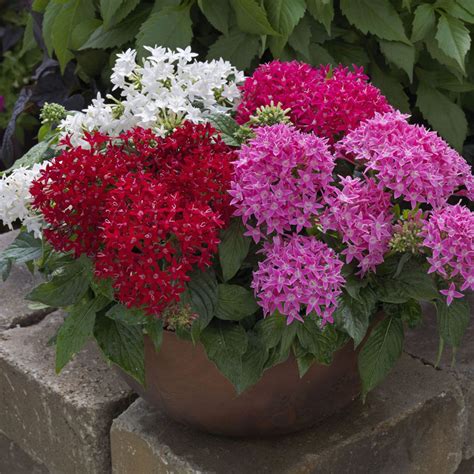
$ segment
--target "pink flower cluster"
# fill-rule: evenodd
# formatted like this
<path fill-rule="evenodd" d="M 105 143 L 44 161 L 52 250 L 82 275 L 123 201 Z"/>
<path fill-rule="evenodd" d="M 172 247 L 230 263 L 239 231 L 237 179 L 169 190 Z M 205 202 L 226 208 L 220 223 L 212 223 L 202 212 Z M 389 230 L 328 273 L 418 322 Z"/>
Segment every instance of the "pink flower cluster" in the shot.
<path fill-rule="evenodd" d="M 259 263 L 259 268 L 254 273 L 252 286 L 259 298 L 259 303 L 262 307 L 265 315 L 271 314 L 277 310 L 287 316 L 288 325 L 295 319 L 304 321 L 300 313 L 303 309 L 307 315 L 314 311 L 322 320 L 322 324 L 333 321 L 332 315 L 337 306 L 337 297 L 341 294 L 344 278 L 340 275 L 343 264 L 332 249 L 322 242 L 312 237 L 293 234 L 290 238 L 275 237 L 272 243 L 267 242 L 264 247 L 266 259 Z"/>
<path fill-rule="evenodd" d="M 440 292 L 447 296 L 448 305 L 455 298 L 464 296 L 455 290 L 459 286 L 461 291 L 474 290 L 474 213 L 467 208 L 458 204 L 453 206 L 449 205 L 443 208 L 432 211 L 431 215 L 422 232 L 424 238 L 423 246 L 432 250 L 432 256 L 427 259 L 431 266 L 429 272 L 436 272 L 450 282 L 450 288 Z"/>
<path fill-rule="evenodd" d="M 444 204 L 447 198 L 453 194 L 460 186 L 467 186 L 469 195 L 473 193 L 473 178 L 470 172 L 470 167 L 464 159 L 434 132 L 428 130 L 422 126 L 409 124 L 406 120 L 408 116 L 397 111 L 384 114 L 377 114 L 352 131 L 335 146 L 340 152 L 365 163 L 368 170 L 376 171 L 380 187 L 392 190 L 395 198 L 401 197 L 414 207 L 418 203 L 428 203 L 436 207 Z"/>
<path fill-rule="evenodd" d="M 364 120 L 373 117 L 376 112 L 387 112 L 392 110 L 386 99 L 375 86 L 370 84 L 362 68 L 354 67 L 354 72 L 341 65 L 333 70 L 328 65 L 315 68 L 303 63 L 274 61 L 260 66 L 251 77 L 247 78 L 242 88 L 242 101 L 238 108 L 237 119 L 238 123 L 245 123 L 258 107 L 280 102 L 283 109 L 290 108 L 289 116 L 292 122 L 298 129 L 307 132 L 313 132 L 319 136 L 328 138 L 332 144 L 350 130 L 356 127 Z"/>
<path fill-rule="evenodd" d="M 328 191 L 325 197 L 328 207 L 321 216 L 320 221 L 324 231 L 333 230 L 339 232 L 343 243 L 347 244 L 347 248 L 341 252 L 345 255 L 346 263 L 350 263 L 354 258 L 359 262 L 360 273 L 364 274 L 370 270 L 374 270 L 377 265 L 383 262 L 392 233 L 392 220 L 390 194 L 378 188 L 377 183 L 371 178 L 365 179 L 346 177 L 341 179 L 342 189 L 332 188 Z"/>
<path fill-rule="evenodd" d="M 322 206 L 320 202 L 322 198 L 321 193 L 331 182 L 334 165 L 334 157 L 329 151 L 326 141 L 311 134 L 305 134 L 288 125 L 279 124 L 256 129 L 256 137 L 241 148 L 238 159 L 235 163 L 235 171 L 230 192 L 233 198 L 232 202 L 236 207 L 235 215 L 241 216 L 250 236 L 258 243 L 262 235 L 267 235 L 273 232 L 280 234 L 291 230 L 293 225 L 299 233 L 304 228 L 313 226 L 312 218 Z"/>
<path fill-rule="evenodd" d="M 284 62 L 274 61 L 260 65 L 251 76 L 246 79 L 242 87 L 242 100 L 237 110 L 237 121 L 241 124 L 246 123 L 259 107 L 268 105 L 272 102 L 281 104 L 283 109 L 290 108 L 290 116 L 294 124 L 298 124 L 298 117 L 311 114 L 310 105 L 307 100 L 314 89 L 315 85 L 324 79 L 326 71 L 322 69 L 317 69 L 305 63 L 296 61 Z"/>

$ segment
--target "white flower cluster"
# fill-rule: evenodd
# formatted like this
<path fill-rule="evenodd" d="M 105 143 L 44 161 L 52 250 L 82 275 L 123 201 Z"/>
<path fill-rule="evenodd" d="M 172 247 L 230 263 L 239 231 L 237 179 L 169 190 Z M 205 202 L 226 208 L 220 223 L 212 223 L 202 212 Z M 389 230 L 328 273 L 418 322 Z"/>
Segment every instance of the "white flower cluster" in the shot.
<path fill-rule="evenodd" d="M 30 205 L 31 201 L 31 197 L 29 189 L 33 181 L 47 164 L 47 161 L 43 164 L 36 164 L 31 168 L 20 167 L 14 170 L 10 174 L 0 177 L 0 220 L 12 230 L 14 221 L 20 220 L 25 227 L 37 237 L 41 237 L 42 220 L 40 215 L 32 210 Z"/>
<path fill-rule="evenodd" d="M 173 129 L 185 119 L 195 122 L 204 121 L 207 114 L 230 112 L 240 95 L 238 85 L 244 78 L 244 74 L 222 59 L 203 62 L 193 60 L 196 55 L 188 48 L 175 51 L 161 47 L 146 47 L 150 55 L 144 59 L 141 65 L 136 62 L 136 50 L 129 49 L 118 55 L 111 78 L 114 90 L 120 89 L 120 100 L 108 95 L 108 102 L 99 94 L 89 107 L 82 112 L 70 115 L 59 125 L 64 135 L 69 134 L 73 146 L 86 145 L 82 138 L 84 131 L 98 130 L 104 133 L 114 135 L 137 126 L 154 129 L 158 134 L 162 135 Z"/>

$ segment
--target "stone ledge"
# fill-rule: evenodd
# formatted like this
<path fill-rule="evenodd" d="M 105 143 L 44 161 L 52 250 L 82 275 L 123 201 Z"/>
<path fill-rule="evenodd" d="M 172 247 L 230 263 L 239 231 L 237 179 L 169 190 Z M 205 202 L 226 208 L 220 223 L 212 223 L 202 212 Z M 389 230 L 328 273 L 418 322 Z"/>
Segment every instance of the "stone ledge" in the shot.
<path fill-rule="evenodd" d="M 0 300 L 2 304 L 0 308 L 0 331 L 14 327 L 18 325 L 25 326 L 36 323 L 52 310 L 39 310 L 31 309 L 31 302 L 26 301 L 24 298 L 29 291 L 41 282 L 40 275 L 32 275 L 28 270 L 25 265 L 17 266 L 13 265 L 9 278 L 4 282 L 0 279 Z M 4 234 L 0 234 L 0 252 L 2 252 L 15 238 L 19 231 L 12 231 Z"/>
<path fill-rule="evenodd" d="M 54 348 L 47 346 L 47 342 L 56 332 L 63 318 L 61 312 L 55 312 L 34 326 L 13 328 L 0 334 L 0 431 L 36 461 L 43 464 L 51 474 L 104 474 L 110 471 L 110 448 L 109 433 L 112 420 L 127 407 L 134 397 L 131 391 L 103 361 L 95 346 L 91 343 L 66 367 L 61 375 L 57 376 L 54 371 Z"/>
<path fill-rule="evenodd" d="M 452 355 L 451 349 L 446 347 L 441 360 L 438 369 L 452 375 L 457 379 L 464 394 L 466 406 L 467 431 L 464 449 L 464 458 L 470 458 L 474 456 L 474 345 L 472 341 L 474 341 L 474 294 L 468 296 L 471 309 L 471 320 L 461 346 L 456 353 L 455 366 L 452 365 Z M 424 322 L 421 328 L 406 333 L 405 351 L 425 363 L 434 367 L 437 356 L 439 341 L 435 308 L 430 305 L 424 308 L 425 314 Z"/>
<path fill-rule="evenodd" d="M 312 429 L 295 435 L 264 440 L 238 440 L 222 438 L 195 432 L 168 419 L 160 412 L 152 410 L 142 399 L 136 401 L 113 422 L 111 433 L 113 474 L 145 473 L 150 474 L 218 473 L 223 474 L 271 473 L 366 474 L 454 473 L 461 462 L 466 420 L 463 395 L 454 377 L 431 368 L 405 355 L 383 385 L 369 396 L 366 405 L 357 400 L 343 412 Z"/>

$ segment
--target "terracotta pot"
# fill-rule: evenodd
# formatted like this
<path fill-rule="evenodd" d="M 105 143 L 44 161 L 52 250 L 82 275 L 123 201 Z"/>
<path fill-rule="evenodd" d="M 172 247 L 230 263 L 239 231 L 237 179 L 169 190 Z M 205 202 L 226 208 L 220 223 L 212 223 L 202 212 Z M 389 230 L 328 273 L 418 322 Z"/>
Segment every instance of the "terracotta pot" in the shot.
<path fill-rule="evenodd" d="M 294 432 L 311 426 L 347 405 L 358 395 L 360 388 L 357 370 L 357 355 L 351 342 L 336 353 L 331 366 L 315 364 L 310 368 L 303 378 L 299 377 L 296 361 L 292 354 L 286 362 L 267 370 L 257 384 L 238 396 L 232 385 L 208 359 L 202 346 L 178 338 L 174 333 L 165 331 L 161 350 L 156 352 L 149 338 L 145 336 L 145 364 L 147 385 L 146 389 L 126 374 L 122 374 L 132 388 L 152 405 L 162 410 L 174 420 L 206 432 L 235 437 L 249 437 L 279 435 Z"/>

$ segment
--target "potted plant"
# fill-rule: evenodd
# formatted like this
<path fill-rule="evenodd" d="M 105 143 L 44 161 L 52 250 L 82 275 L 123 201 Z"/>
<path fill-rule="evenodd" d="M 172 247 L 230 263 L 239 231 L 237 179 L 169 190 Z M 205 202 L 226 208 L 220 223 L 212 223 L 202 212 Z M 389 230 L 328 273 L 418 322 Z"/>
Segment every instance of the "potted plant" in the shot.
<path fill-rule="evenodd" d="M 404 332 L 422 321 L 421 301 L 437 306 L 441 353 L 446 343 L 456 349 L 468 324 L 469 310 L 464 294 L 474 288 L 473 213 L 460 202 L 472 198 L 474 180 L 464 159 L 434 132 L 408 122 L 408 117 L 393 108 L 359 68 L 312 67 L 304 63 L 275 61 L 261 66 L 248 78 L 224 61 L 198 62 L 191 51 L 148 48 L 149 56 L 139 63 L 132 49 L 119 55 L 111 77 L 118 97 L 97 98 L 86 111 L 67 115 L 55 104 L 43 109 L 42 141 L 0 180 L 0 216 L 7 226 L 20 219 L 24 229 L 0 259 L 0 267 L 5 277 L 13 261 L 45 273 L 46 280 L 26 297 L 46 306 L 66 308 L 68 314 L 55 338 L 57 372 L 93 337 L 105 356 L 144 397 L 180 421 L 214 433 L 241 436 L 285 433 L 307 427 L 350 402 L 360 392 L 363 399 L 385 376 L 402 353 Z"/>

